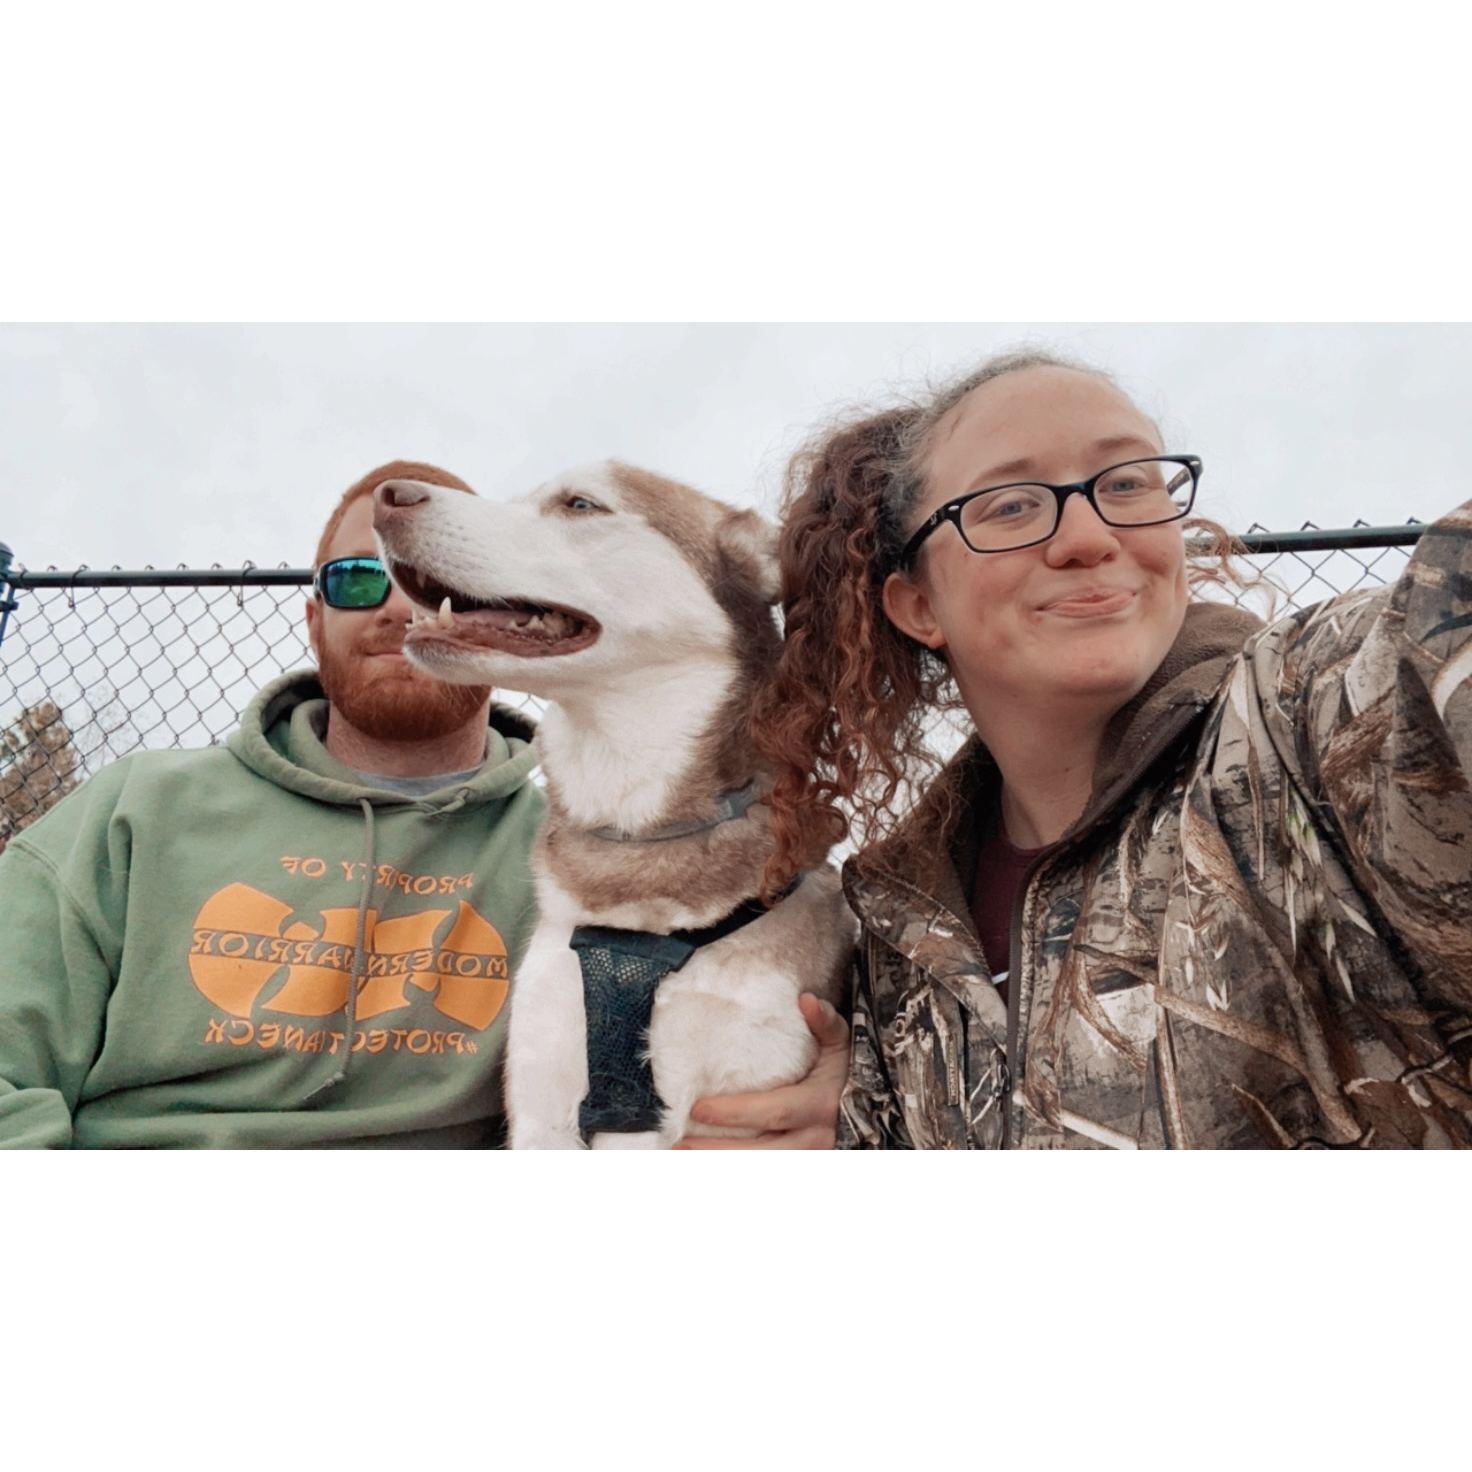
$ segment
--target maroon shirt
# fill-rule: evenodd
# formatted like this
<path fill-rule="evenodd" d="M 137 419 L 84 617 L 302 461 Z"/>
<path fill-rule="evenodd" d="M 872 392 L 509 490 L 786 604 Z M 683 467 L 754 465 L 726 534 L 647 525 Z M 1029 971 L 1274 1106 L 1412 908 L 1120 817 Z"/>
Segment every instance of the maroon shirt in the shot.
<path fill-rule="evenodd" d="M 987 964 L 1004 1002 L 1009 1000 L 1008 988 L 1013 911 L 1027 870 L 1044 848 L 1018 849 L 1006 837 L 998 820 L 981 843 L 971 901 L 971 910 Z"/>

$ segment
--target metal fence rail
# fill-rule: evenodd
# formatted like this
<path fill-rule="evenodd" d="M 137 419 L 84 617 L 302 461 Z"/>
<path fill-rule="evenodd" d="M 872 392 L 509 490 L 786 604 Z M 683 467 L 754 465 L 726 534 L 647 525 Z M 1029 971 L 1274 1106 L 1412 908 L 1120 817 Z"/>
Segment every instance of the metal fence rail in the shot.
<path fill-rule="evenodd" d="M 30 571 L 12 566 L 10 550 L 0 543 L 0 847 L 99 767 L 133 750 L 217 743 L 237 724 L 239 713 L 261 686 L 284 671 L 310 664 L 300 596 L 313 577 L 310 569 L 241 567 Z M 1395 581 L 1423 528 L 1415 522 L 1397 527 L 1304 528 L 1286 533 L 1254 528 L 1242 538 L 1245 567 L 1263 576 L 1281 614 L 1351 590 Z M 510 698 L 535 715 L 539 703 L 523 696 Z"/>

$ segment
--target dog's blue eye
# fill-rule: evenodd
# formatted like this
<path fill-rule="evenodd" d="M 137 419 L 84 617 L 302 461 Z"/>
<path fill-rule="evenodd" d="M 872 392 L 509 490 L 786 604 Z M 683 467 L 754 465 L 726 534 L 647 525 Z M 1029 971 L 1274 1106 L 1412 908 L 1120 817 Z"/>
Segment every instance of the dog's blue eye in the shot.
<path fill-rule="evenodd" d="M 565 504 L 567 508 L 576 511 L 596 511 L 604 509 L 597 503 L 583 496 L 574 495 L 568 498 Z"/>

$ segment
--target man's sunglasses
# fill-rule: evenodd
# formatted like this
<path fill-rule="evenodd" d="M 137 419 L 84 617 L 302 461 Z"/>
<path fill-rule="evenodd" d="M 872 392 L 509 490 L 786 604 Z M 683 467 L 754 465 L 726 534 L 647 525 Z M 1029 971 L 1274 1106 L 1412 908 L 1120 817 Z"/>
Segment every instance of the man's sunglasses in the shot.
<path fill-rule="evenodd" d="M 381 606 L 387 599 L 392 589 L 391 581 L 381 561 L 377 558 L 360 556 L 335 559 L 320 565 L 314 573 L 313 592 L 329 606 L 340 609 L 368 610 Z"/>

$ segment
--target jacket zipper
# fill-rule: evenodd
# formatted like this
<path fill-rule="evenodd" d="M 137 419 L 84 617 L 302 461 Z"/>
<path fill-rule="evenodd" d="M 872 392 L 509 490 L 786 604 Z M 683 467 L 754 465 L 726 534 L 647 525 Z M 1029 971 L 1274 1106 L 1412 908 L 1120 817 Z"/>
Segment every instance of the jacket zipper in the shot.
<path fill-rule="evenodd" d="M 1204 705 L 1192 704 L 1179 707 L 1175 718 L 1153 741 L 1122 780 L 1117 781 L 1110 801 L 1083 827 L 1068 834 L 1038 855 L 1025 873 L 1014 905 L 1009 950 L 1006 1064 L 1007 1075 L 1003 1117 L 1003 1149 L 1012 1147 L 1013 1096 L 1018 1085 L 1024 1060 L 1020 1048 L 1020 1002 L 1022 991 L 1022 919 L 1034 880 L 1044 866 L 1064 853 L 1077 848 L 1088 835 L 1108 818 L 1159 757 L 1168 750 L 1204 709 Z"/>
<path fill-rule="evenodd" d="M 1037 856 L 1025 873 L 1014 904 L 1009 944 L 1008 999 L 1005 1058 L 1006 1068 L 1006 1085 L 1003 1102 L 1003 1149 L 1012 1148 L 1013 1097 L 1020 1077 L 1019 1037 L 1020 1001 L 1022 990 L 1022 922 L 1033 880 L 1042 868 L 1061 848 L 1061 841 Z"/>

